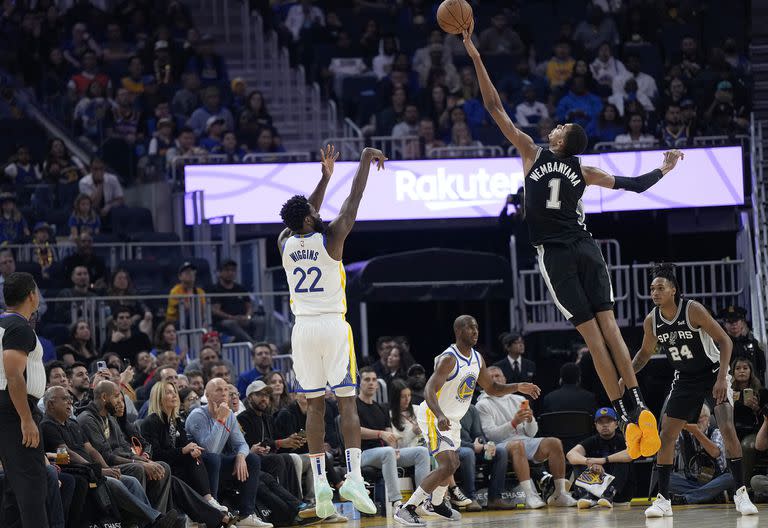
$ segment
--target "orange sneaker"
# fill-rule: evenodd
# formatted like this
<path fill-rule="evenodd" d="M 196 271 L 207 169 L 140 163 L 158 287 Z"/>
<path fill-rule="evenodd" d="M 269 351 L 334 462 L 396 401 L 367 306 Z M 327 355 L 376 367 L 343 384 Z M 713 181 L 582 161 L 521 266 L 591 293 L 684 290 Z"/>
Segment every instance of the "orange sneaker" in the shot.
<path fill-rule="evenodd" d="M 633 460 L 639 458 L 642 453 L 641 446 L 642 436 L 642 432 L 637 424 L 633 423 L 627 423 L 625 430 L 625 436 L 627 451 L 629 455 Z"/>
<path fill-rule="evenodd" d="M 640 450 L 643 457 L 650 457 L 656 454 L 659 450 L 661 446 L 661 440 L 659 434 L 657 421 L 653 413 L 646 409 L 644 409 L 639 413 L 638 426 L 642 434 L 640 442 Z"/>

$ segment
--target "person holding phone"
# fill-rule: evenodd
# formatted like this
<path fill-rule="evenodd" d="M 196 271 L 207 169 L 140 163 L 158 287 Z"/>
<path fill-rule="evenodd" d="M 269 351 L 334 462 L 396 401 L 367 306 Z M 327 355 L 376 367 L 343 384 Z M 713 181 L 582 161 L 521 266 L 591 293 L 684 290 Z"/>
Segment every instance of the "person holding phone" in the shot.
<path fill-rule="evenodd" d="M 737 358 L 732 365 L 732 373 L 733 377 L 732 388 L 734 392 L 734 422 L 739 438 L 743 439 L 747 435 L 756 433 L 762 420 L 760 413 L 761 407 L 766 403 L 765 390 L 756 375 L 755 368 L 751 361 L 745 358 Z"/>

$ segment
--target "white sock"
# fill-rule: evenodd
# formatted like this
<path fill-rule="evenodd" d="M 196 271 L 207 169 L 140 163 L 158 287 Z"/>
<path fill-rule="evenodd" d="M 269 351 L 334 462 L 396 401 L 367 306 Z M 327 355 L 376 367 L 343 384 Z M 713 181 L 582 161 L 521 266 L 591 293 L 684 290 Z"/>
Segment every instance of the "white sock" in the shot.
<path fill-rule="evenodd" d="M 538 494 L 533 484 L 532 480 L 528 479 L 519 483 L 521 488 L 522 488 L 526 495 L 526 497 L 532 497 L 538 495 Z"/>
<path fill-rule="evenodd" d="M 434 505 L 439 505 L 444 502 L 445 494 L 447 491 L 447 486 L 439 486 L 431 493 L 431 503 Z"/>
<path fill-rule="evenodd" d="M 326 475 L 326 462 L 325 453 L 318 454 L 310 454 L 310 464 L 312 468 L 313 477 L 315 485 L 315 489 L 317 489 L 319 483 L 323 483 L 327 482 Z"/>
<path fill-rule="evenodd" d="M 568 480 L 563 478 L 564 479 L 556 479 L 555 482 L 556 487 L 555 496 L 557 496 L 568 493 Z"/>
<path fill-rule="evenodd" d="M 413 493 L 409 499 L 406 503 L 406 505 L 412 505 L 417 507 L 423 503 L 430 495 L 419 486 Z"/>
<path fill-rule="evenodd" d="M 345 450 L 347 470 L 347 476 L 356 480 L 362 482 L 363 478 L 361 472 L 361 448 L 349 448 Z"/>

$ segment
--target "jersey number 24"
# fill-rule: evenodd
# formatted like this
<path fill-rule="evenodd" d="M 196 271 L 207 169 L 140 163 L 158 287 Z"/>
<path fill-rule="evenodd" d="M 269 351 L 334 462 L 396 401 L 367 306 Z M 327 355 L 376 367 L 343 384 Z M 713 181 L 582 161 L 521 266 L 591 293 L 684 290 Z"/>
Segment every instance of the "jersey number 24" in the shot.
<path fill-rule="evenodd" d="M 305 271 L 301 268 L 296 267 L 293 272 L 293 275 L 300 275 L 300 276 L 295 288 L 295 293 L 309 293 L 322 292 L 325 290 L 321 287 L 316 287 L 322 276 L 321 270 L 317 267 L 311 267 Z M 308 278 L 312 281 L 308 289 L 304 287 L 304 283 Z"/>
<path fill-rule="evenodd" d="M 693 355 L 687 345 L 683 345 L 682 347 L 669 347 L 669 353 L 674 361 L 680 361 L 688 359 L 693 359 Z"/>

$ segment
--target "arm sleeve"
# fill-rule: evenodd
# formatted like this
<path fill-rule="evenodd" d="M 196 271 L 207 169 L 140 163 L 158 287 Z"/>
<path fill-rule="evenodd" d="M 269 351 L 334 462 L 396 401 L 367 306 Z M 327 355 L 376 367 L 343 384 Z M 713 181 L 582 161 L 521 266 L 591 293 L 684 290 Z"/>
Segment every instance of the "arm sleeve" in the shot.
<path fill-rule="evenodd" d="M 614 176 L 614 189 L 621 189 L 633 192 L 640 193 L 644 192 L 655 184 L 664 176 L 660 169 L 656 169 L 652 171 L 633 178 L 632 177 Z"/>
<path fill-rule="evenodd" d="M 227 435 L 226 428 L 218 422 L 214 421 L 213 426 L 211 430 L 207 430 L 206 418 L 202 413 L 194 412 L 187 417 L 186 426 L 186 430 L 189 436 L 199 445 L 211 453 L 221 453 L 227 441 Z"/>

